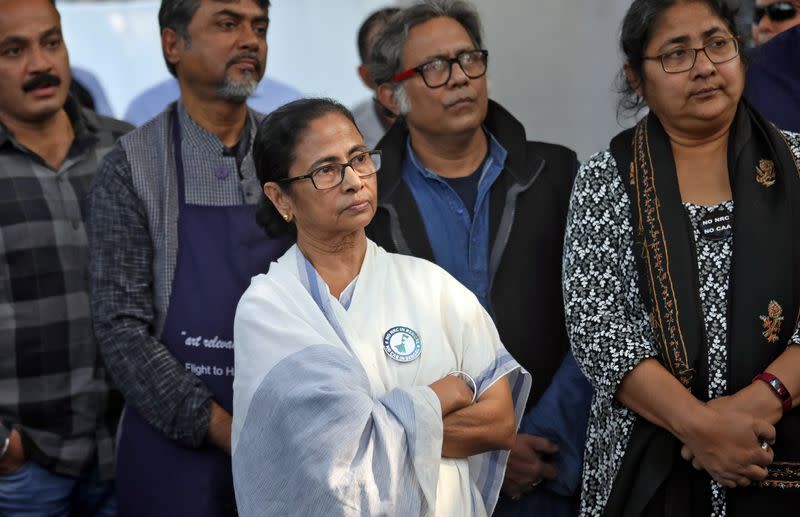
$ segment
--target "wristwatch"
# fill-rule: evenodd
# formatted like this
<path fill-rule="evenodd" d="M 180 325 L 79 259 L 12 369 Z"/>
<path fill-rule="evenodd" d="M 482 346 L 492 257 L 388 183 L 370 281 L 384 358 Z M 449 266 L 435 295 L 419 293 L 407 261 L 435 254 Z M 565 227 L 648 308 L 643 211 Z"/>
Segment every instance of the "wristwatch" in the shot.
<path fill-rule="evenodd" d="M 0 460 L 2 460 L 6 453 L 9 447 L 10 443 L 10 430 L 0 423 Z"/>

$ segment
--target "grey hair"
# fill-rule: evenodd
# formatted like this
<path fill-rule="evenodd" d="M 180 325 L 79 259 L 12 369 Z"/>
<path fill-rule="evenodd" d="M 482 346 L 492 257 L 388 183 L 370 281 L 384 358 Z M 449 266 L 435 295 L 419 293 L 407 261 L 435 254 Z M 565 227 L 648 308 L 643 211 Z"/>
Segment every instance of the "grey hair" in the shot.
<path fill-rule="evenodd" d="M 476 48 L 482 48 L 482 29 L 480 19 L 477 11 L 470 3 L 463 0 L 424 0 L 400 11 L 388 20 L 373 47 L 368 69 L 370 78 L 378 85 L 390 82 L 392 76 L 401 71 L 403 50 L 409 31 L 414 27 L 435 18 L 446 17 L 453 19 L 463 26 Z"/>
<path fill-rule="evenodd" d="M 200 6 L 201 0 L 162 0 L 158 15 L 159 26 L 161 34 L 166 29 L 171 29 L 184 41 L 187 48 L 191 43 L 191 39 L 188 31 L 188 27 L 193 17 Z M 267 12 L 270 6 L 270 0 L 254 0 L 257 5 Z M 176 76 L 176 71 L 174 65 L 167 60 L 166 55 L 164 55 L 165 62 L 168 70 L 173 76 Z"/>

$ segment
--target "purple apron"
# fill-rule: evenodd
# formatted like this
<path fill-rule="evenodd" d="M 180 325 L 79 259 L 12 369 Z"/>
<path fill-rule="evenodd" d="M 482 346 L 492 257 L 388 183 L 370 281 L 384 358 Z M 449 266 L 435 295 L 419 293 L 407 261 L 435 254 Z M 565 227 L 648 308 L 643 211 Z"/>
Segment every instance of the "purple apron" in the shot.
<path fill-rule="evenodd" d="M 283 254 L 288 247 L 288 241 L 269 239 L 255 221 L 255 205 L 223 206 L 186 205 L 179 116 L 176 109 L 172 116 L 179 207 L 177 260 L 167 316 L 160 340 L 179 362 L 192 370 L 213 393 L 214 400 L 228 412 L 232 412 L 233 350 L 233 324 L 236 307 L 252 276 L 266 272 L 270 262 Z M 236 515 L 230 456 L 210 444 L 192 450 L 167 438 L 145 421 L 137 411 L 128 405 L 122 422 L 117 455 L 117 490 L 119 515 L 135 517 L 166 516 L 215 517 Z"/>

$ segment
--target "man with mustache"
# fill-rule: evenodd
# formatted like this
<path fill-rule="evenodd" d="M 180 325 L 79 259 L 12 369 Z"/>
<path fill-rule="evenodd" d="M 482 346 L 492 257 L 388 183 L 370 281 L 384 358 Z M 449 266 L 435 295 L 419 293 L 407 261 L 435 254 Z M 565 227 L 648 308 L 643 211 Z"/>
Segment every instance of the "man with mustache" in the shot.
<path fill-rule="evenodd" d="M 797 65 L 800 60 L 800 0 L 779 1 L 775 0 L 756 0 L 752 30 L 753 39 L 757 46 L 748 53 L 748 64 L 744 95 L 752 105 L 779 128 L 795 132 L 800 131 L 800 69 Z"/>
<path fill-rule="evenodd" d="M 52 0 L 0 0 L 0 223 L 0 515 L 114 515 L 114 438 L 116 419 L 110 405 L 110 389 L 93 334 L 90 316 L 85 217 L 89 185 L 99 160 L 131 126 L 81 108 L 68 92 L 71 80 L 68 55 L 61 32 L 60 17 Z"/>
<path fill-rule="evenodd" d="M 378 177 L 379 206 L 367 234 L 387 250 L 434 260 L 472 291 L 494 319 L 505 348 L 533 375 L 533 386 L 522 426 L 510 456 L 503 489 L 508 498 L 500 500 L 495 515 L 529 514 L 574 515 L 591 389 L 569 353 L 561 291 L 561 256 L 569 195 L 578 164 L 575 152 L 560 146 L 528 141 L 522 124 L 487 95 L 487 51 L 483 49 L 479 16 L 472 6 L 463 1 L 431 0 L 415 4 L 390 18 L 374 46 L 370 71 L 380 102 L 399 117 L 378 145 L 383 152 L 383 165 Z"/>
<path fill-rule="evenodd" d="M 126 399 L 118 449 L 117 492 L 121 516 L 218 516 L 235 514 L 230 454 L 233 359 L 232 327 L 236 304 L 254 274 L 265 272 L 271 260 L 285 252 L 287 242 L 266 239 L 255 221 L 255 205 L 261 196 L 250 149 L 261 115 L 250 110 L 245 102 L 265 72 L 269 0 L 162 0 L 159 15 L 163 52 L 168 69 L 177 77 L 182 96 L 161 114 L 123 138 L 100 165 L 91 195 L 91 284 L 94 327 L 109 371 Z"/>

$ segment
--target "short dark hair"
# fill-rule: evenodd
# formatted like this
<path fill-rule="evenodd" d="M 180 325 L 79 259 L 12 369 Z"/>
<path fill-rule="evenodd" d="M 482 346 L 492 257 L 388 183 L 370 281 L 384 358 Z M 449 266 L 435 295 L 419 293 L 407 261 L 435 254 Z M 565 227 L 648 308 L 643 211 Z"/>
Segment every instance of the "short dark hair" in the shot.
<path fill-rule="evenodd" d="M 261 185 L 287 178 L 292 164 L 296 158 L 295 149 L 313 121 L 330 113 L 338 113 L 345 116 L 357 127 L 353 115 L 344 105 L 330 98 L 306 98 L 293 101 L 278 108 L 266 116 L 259 125 L 253 144 L 253 156 L 257 177 Z M 294 224 L 285 221 L 271 201 L 265 195 L 260 202 L 256 214 L 256 221 L 264 229 L 268 236 L 275 238 L 294 234 L 296 230 Z"/>
<path fill-rule="evenodd" d="M 188 27 L 202 0 L 162 0 L 158 15 L 159 27 L 162 34 L 165 29 L 172 29 L 188 45 L 191 41 L 188 31 Z M 270 6 L 270 0 L 254 0 L 257 5 L 267 12 Z M 175 66 L 164 57 L 168 71 L 174 76 L 176 76 Z"/>
<path fill-rule="evenodd" d="M 620 47 L 629 68 L 639 77 L 640 81 L 644 81 L 644 58 L 645 50 L 651 39 L 653 29 L 665 11 L 680 2 L 698 2 L 706 5 L 717 16 L 724 21 L 735 38 L 740 39 L 740 33 L 737 27 L 736 20 L 737 8 L 731 5 L 725 0 L 634 0 L 626 13 L 621 26 Z M 634 86 L 630 84 L 624 72 L 624 67 L 620 70 L 617 80 L 617 89 L 620 96 L 618 107 L 618 116 L 622 113 L 637 114 L 645 105 L 645 101 L 636 94 Z M 739 59 L 744 59 L 742 52 Z"/>
<path fill-rule="evenodd" d="M 370 14 L 362 24 L 359 29 L 357 37 L 357 42 L 360 58 L 362 63 L 366 64 L 370 56 L 368 54 L 368 37 L 371 31 L 376 25 L 386 23 L 389 18 L 401 10 L 398 8 L 384 8 Z"/>
<path fill-rule="evenodd" d="M 445 17 L 453 19 L 463 26 L 476 47 L 482 48 L 482 30 L 479 15 L 472 5 L 462 0 L 425 0 L 402 10 L 388 20 L 378 39 L 374 44 L 368 66 L 370 76 L 374 83 L 378 85 L 389 82 L 393 75 L 401 71 L 403 50 L 409 31 L 414 27 L 435 18 Z"/>

